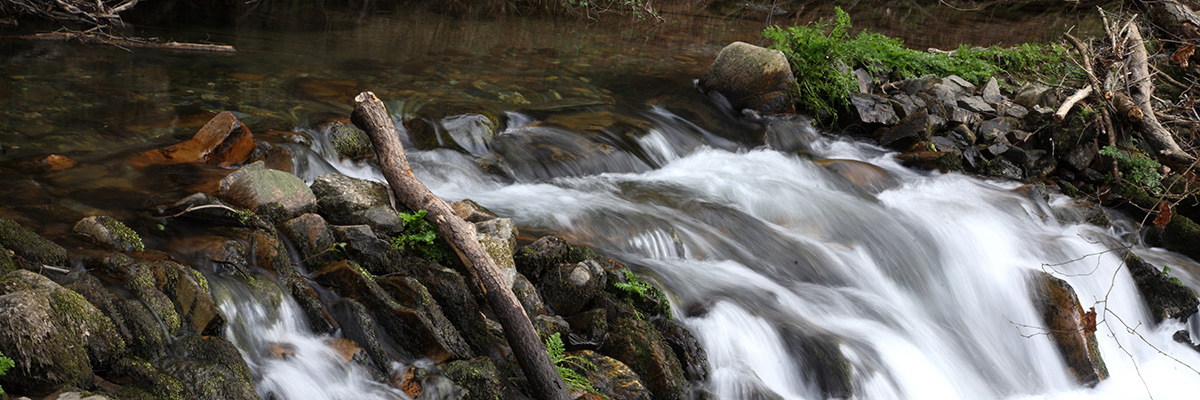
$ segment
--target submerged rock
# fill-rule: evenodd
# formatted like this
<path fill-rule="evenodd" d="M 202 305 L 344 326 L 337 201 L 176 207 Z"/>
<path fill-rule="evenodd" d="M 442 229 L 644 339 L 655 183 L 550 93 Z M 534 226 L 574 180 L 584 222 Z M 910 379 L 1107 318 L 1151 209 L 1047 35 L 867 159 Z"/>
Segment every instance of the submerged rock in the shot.
<path fill-rule="evenodd" d="M 162 163 L 199 162 L 226 167 L 244 162 L 256 147 L 249 129 L 230 112 L 224 111 L 213 118 L 206 124 L 189 140 L 160 149 L 150 150 L 140 154 L 131 161 L 133 165 L 141 167 Z"/>
<path fill-rule="evenodd" d="M 1108 377 L 1108 372 L 1100 353 L 1095 334 L 1096 319 L 1094 308 L 1089 312 L 1084 311 L 1074 291 L 1067 282 L 1043 272 L 1038 272 L 1031 275 L 1030 287 L 1033 303 L 1041 314 L 1049 335 L 1055 343 L 1070 371 L 1080 384 L 1091 387 Z"/>
<path fill-rule="evenodd" d="M 1176 319 L 1182 322 L 1187 322 L 1188 318 L 1197 312 L 1197 308 L 1200 304 L 1200 300 L 1194 292 L 1176 280 L 1172 280 L 1168 274 L 1130 252 L 1125 255 L 1125 262 L 1139 292 L 1150 310 L 1157 324 L 1165 319 Z"/>
<path fill-rule="evenodd" d="M 735 109 L 751 109 L 761 114 L 770 114 L 781 111 L 791 106 L 795 93 L 795 78 L 790 69 L 790 65 L 782 52 L 768 49 L 741 42 L 734 42 L 722 49 L 715 60 L 699 83 L 700 88 L 705 91 L 714 91 L 724 95 Z"/>

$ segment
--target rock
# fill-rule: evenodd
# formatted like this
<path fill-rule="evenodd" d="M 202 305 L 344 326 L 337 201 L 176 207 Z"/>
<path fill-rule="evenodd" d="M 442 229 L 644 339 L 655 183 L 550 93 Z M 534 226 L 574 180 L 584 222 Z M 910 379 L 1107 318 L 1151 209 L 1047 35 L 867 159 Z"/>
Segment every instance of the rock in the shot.
<path fill-rule="evenodd" d="M 373 155 L 373 148 L 370 139 L 365 132 L 355 126 L 348 121 L 338 120 L 334 120 L 322 125 L 319 129 L 329 140 L 333 147 L 333 149 L 339 158 L 359 160 Z"/>
<path fill-rule="evenodd" d="M 639 377 L 629 366 L 613 358 L 588 350 L 569 353 L 595 366 L 595 368 L 584 368 L 574 365 L 570 367 L 589 381 L 597 391 L 612 400 L 651 400 L 651 394 Z"/>
<path fill-rule="evenodd" d="M 109 319 L 79 294 L 62 287 L 45 277 L 28 271 L 18 270 L 0 278 L 0 352 L 14 361 L 15 366 L 0 378 L 0 386 L 17 393 L 44 394 L 64 385 L 90 387 L 93 376 L 92 368 L 106 369 L 123 356 L 126 350 L 124 342 Z"/>
<path fill-rule="evenodd" d="M 351 340 L 340 338 L 326 338 L 323 342 L 337 353 L 342 363 L 350 363 L 353 361 L 360 360 L 365 357 L 364 349 L 355 342 Z"/>
<path fill-rule="evenodd" d="M 702 382 L 707 380 L 710 372 L 707 353 L 693 333 L 677 321 L 671 319 L 661 318 L 654 320 L 653 325 L 673 351 L 679 361 L 687 379 L 694 382 Z M 850 375 L 847 361 L 845 375 L 848 386 Z M 836 397 L 850 397 L 848 396 L 832 396 Z"/>
<path fill-rule="evenodd" d="M 995 77 L 991 77 L 985 85 L 982 91 L 981 96 L 984 101 L 993 106 L 998 106 L 1003 103 L 1006 99 L 1001 93 L 998 84 L 998 82 Z"/>
<path fill-rule="evenodd" d="M 980 123 L 977 133 L 979 138 L 983 140 L 983 143 L 994 143 L 1006 138 L 1007 136 L 1019 122 L 1015 118 L 1009 117 L 1000 117 L 987 120 Z"/>
<path fill-rule="evenodd" d="M 916 151 L 914 152 L 904 153 L 896 156 L 896 159 L 900 161 L 907 166 L 929 170 L 937 170 L 945 172 L 962 170 L 962 154 L 948 151 Z"/>
<path fill-rule="evenodd" d="M 438 305 L 424 288 L 413 280 L 395 280 L 387 282 L 388 286 L 400 298 L 394 298 L 378 283 L 357 265 L 343 260 L 326 266 L 314 275 L 313 279 L 336 292 L 341 296 L 354 299 L 366 306 L 376 315 L 376 319 L 396 342 L 417 357 L 427 357 L 436 361 L 444 361 L 451 358 L 469 358 L 471 354 L 459 332 L 446 318 Z M 397 301 L 409 300 L 410 305 L 404 305 Z"/>
<path fill-rule="evenodd" d="M 1029 115 L 1029 109 L 1013 102 L 1009 100 L 1005 99 L 998 105 L 996 107 L 999 113 L 1003 114 L 1004 116 L 1008 116 L 1023 120 Z"/>
<path fill-rule="evenodd" d="M 865 162 L 854 160 L 832 159 L 814 160 L 815 163 L 837 174 L 859 188 L 869 193 L 877 193 L 900 186 L 900 182 L 888 171 L 878 166 Z"/>
<path fill-rule="evenodd" d="M 715 60 L 699 83 L 700 88 L 706 92 L 713 91 L 720 93 L 738 110 L 748 108 L 765 115 L 778 112 L 791 106 L 795 95 L 795 84 L 796 80 L 791 71 L 789 63 L 783 53 L 777 50 L 771 50 L 741 42 L 734 42 L 722 49 Z"/>
<path fill-rule="evenodd" d="M 920 93 L 931 91 L 934 86 L 941 83 L 941 79 L 940 79 L 934 75 L 926 75 L 918 78 L 911 78 L 900 82 L 899 85 L 905 93 L 911 96 Z"/>
<path fill-rule="evenodd" d="M 561 262 L 568 254 L 570 247 L 565 240 L 552 236 L 545 236 L 519 250 L 514 256 L 514 262 L 519 272 L 527 277 L 535 280 L 539 278 L 544 270 Z"/>
<path fill-rule="evenodd" d="M 294 175 L 282 171 L 266 169 L 262 162 L 255 162 L 236 171 L 222 180 L 220 186 L 221 197 L 230 203 L 250 210 L 272 221 L 283 221 L 307 212 L 314 212 L 317 204 L 315 195 L 302 180 Z"/>
<path fill-rule="evenodd" d="M 861 68 L 853 70 L 853 74 L 855 75 L 858 87 L 858 92 L 862 94 L 870 94 L 872 86 L 874 85 L 874 80 L 870 73 L 864 69 Z"/>
<path fill-rule="evenodd" d="M 556 313 L 562 315 L 571 315 L 579 311 L 589 302 L 596 292 L 603 289 L 606 283 L 606 275 L 602 267 L 594 261 L 589 260 L 573 264 L 561 264 L 550 268 L 541 278 L 538 284 L 542 298 L 547 306 Z"/>
<path fill-rule="evenodd" d="M 1200 247 L 1195 245 L 1200 242 L 1200 224 L 1195 223 L 1191 218 L 1181 215 L 1175 214 L 1162 229 L 1152 228 L 1147 230 L 1146 243 L 1153 246 L 1160 247 L 1183 254 L 1193 259 L 1200 259 Z"/>
<path fill-rule="evenodd" d="M 440 122 L 446 133 L 460 148 L 475 157 L 481 157 L 489 153 L 490 144 L 497 132 L 497 122 L 485 115 L 472 113 L 444 117 Z"/>
<path fill-rule="evenodd" d="M 804 375 L 798 379 L 820 388 L 822 397 L 827 398 L 853 398 L 855 393 L 852 376 L 852 366 L 840 349 L 840 343 L 833 337 L 828 335 L 805 333 L 806 329 L 791 325 L 787 325 L 780 330 L 787 348 L 796 362 L 796 368 Z"/>
<path fill-rule="evenodd" d="M 389 237 L 399 234 L 403 229 L 403 223 L 396 211 L 390 205 L 388 187 L 381 183 L 364 179 L 354 178 L 339 174 L 326 174 L 317 177 L 313 182 L 312 191 L 317 199 L 317 203 L 322 215 L 330 222 L 337 225 L 368 225 L 375 233 Z"/>
<path fill-rule="evenodd" d="M 294 166 L 291 153 L 283 147 L 277 146 L 265 141 L 258 141 L 255 148 L 252 152 L 246 163 L 263 162 L 266 168 L 290 173 L 294 173 Z"/>
<path fill-rule="evenodd" d="M 225 321 L 224 316 L 220 314 L 212 297 L 208 281 L 202 274 L 191 268 L 171 261 L 162 261 L 158 270 L 164 274 L 161 282 L 162 292 L 167 295 L 176 306 L 184 320 L 190 327 L 193 332 L 200 335 L 214 335 L 221 334 Z"/>
<path fill-rule="evenodd" d="M 483 357 L 479 357 L 471 359 L 454 361 L 441 364 L 439 368 L 453 381 L 466 390 L 465 395 L 461 398 L 467 400 L 485 400 L 514 398 L 515 394 L 505 384 L 505 379 L 490 359 Z"/>
<path fill-rule="evenodd" d="M 43 400 L 111 400 L 110 398 L 105 396 L 72 390 L 65 388 L 42 399 Z"/>
<path fill-rule="evenodd" d="M 280 224 L 280 231 L 295 245 L 303 264 L 314 267 L 336 261 L 338 257 L 335 246 L 338 242 L 322 217 L 316 214 L 307 213 L 294 218 Z"/>
<path fill-rule="evenodd" d="M 1030 288 L 1033 303 L 1041 314 L 1049 335 L 1054 341 L 1070 371 L 1081 385 L 1092 387 L 1108 376 L 1108 372 L 1101 356 L 1095 336 L 1096 317 L 1094 307 L 1089 313 L 1083 310 L 1075 293 L 1068 283 L 1049 274 L 1036 271 L 1031 277 Z"/>
<path fill-rule="evenodd" d="M 532 323 L 539 336 L 544 340 L 556 334 L 563 336 L 569 334 L 570 330 L 570 326 L 563 317 L 556 315 L 539 315 L 532 318 Z"/>
<path fill-rule="evenodd" d="M 144 398 L 163 399 L 180 399 L 191 398 L 189 391 L 179 380 L 149 362 L 133 357 L 126 357 L 118 361 L 106 375 L 107 380 L 125 382 L 121 390 L 115 393 L 119 398 L 130 399 Z M 129 395 L 134 391 L 139 392 L 135 395 Z"/>
<path fill-rule="evenodd" d="M 1053 101 L 1056 96 L 1050 88 L 1042 85 L 1026 85 L 1018 90 L 1013 100 L 1016 103 L 1028 109 L 1033 109 L 1037 106 L 1046 107 L 1056 107 L 1058 102 Z"/>
<path fill-rule="evenodd" d="M 968 81 L 956 75 L 951 75 L 941 80 L 945 84 L 950 84 L 954 85 L 958 87 L 960 92 L 970 93 L 974 93 L 976 89 L 976 86 Z"/>
<path fill-rule="evenodd" d="M 958 100 L 964 96 L 964 94 L 961 87 L 951 84 L 937 83 L 927 92 L 931 94 L 935 97 L 937 102 L 946 106 L 954 107 L 958 105 Z"/>
<path fill-rule="evenodd" d="M 967 96 L 958 99 L 957 105 L 971 111 L 979 113 L 985 113 L 992 114 L 996 113 L 996 110 L 979 96 Z"/>
<path fill-rule="evenodd" d="M 922 111 L 928 112 L 925 102 L 919 98 L 910 96 L 903 93 L 900 93 L 889 96 L 889 100 L 892 104 L 895 112 L 903 119 L 915 113 Z"/>
<path fill-rule="evenodd" d="M 60 266 L 66 266 L 66 250 L 62 247 L 31 232 L 26 230 L 17 223 L 8 219 L 0 218 L 0 245 L 13 252 L 22 263 L 19 265 L 27 265 L 31 268 L 38 269 L 41 265 Z"/>
<path fill-rule="evenodd" d="M 487 171 L 505 175 L 520 181 L 540 181 L 572 176 L 586 176 L 604 173 L 638 173 L 652 169 L 649 161 L 623 151 L 619 151 L 611 144 L 612 138 L 603 133 L 582 133 L 544 124 L 532 124 L 507 130 L 504 135 L 497 135 L 492 143 L 492 153 L 475 161 Z M 616 131 L 628 140 L 635 140 L 636 131 Z"/>
<path fill-rule="evenodd" d="M 71 168 L 78 164 L 77 162 L 69 157 L 58 154 L 50 154 L 38 160 L 37 163 L 42 170 L 49 171 L 59 171 Z"/>
<path fill-rule="evenodd" d="M 932 122 L 927 111 L 922 109 L 899 121 L 899 123 L 887 129 L 879 136 L 878 140 L 880 145 L 895 148 L 906 148 L 910 147 L 917 142 L 929 140 L 932 132 Z"/>
<path fill-rule="evenodd" d="M 1066 165 L 1077 171 L 1081 172 L 1089 168 L 1096 158 L 1098 154 L 1094 146 L 1089 143 L 1073 146 L 1066 152 L 1060 152 L 1060 156 Z"/>
<path fill-rule="evenodd" d="M 1005 158 L 996 158 L 984 163 L 980 172 L 986 175 L 1006 179 L 1017 180 L 1021 178 L 1023 174 L 1021 169 Z"/>
<path fill-rule="evenodd" d="M 1139 292 L 1149 308 L 1157 324 L 1165 319 L 1176 319 L 1185 323 L 1196 312 L 1200 302 L 1194 292 L 1176 280 L 1172 280 L 1168 273 L 1161 270 L 1132 253 L 1126 253 L 1125 262 Z M 1173 218 L 1186 218 L 1178 215 Z"/>
<path fill-rule="evenodd" d="M 517 228 L 510 218 L 497 218 L 475 223 L 478 241 L 494 261 L 494 262 L 510 288 L 513 284 L 517 272 L 513 254 L 516 247 Z"/>
<path fill-rule="evenodd" d="M 567 320 L 571 329 L 565 341 L 568 346 L 586 346 L 590 348 L 596 348 L 603 343 L 608 331 L 608 326 L 606 310 L 603 308 L 595 308 L 584 312 L 576 313 Z"/>
<path fill-rule="evenodd" d="M 83 263 L 89 272 L 111 285 L 122 287 L 134 298 L 141 302 L 153 312 L 155 318 L 161 321 L 168 334 L 177 334 L 182 325 L 182 320 L 170 298 L 159 289 L 158 277 L 166 274 L 159 269 L 160 265 L 154 263 L 135 260 L 123 254 L 118 253 L 108 254 L 101 253 L 81 257 Z"/>
<path fill-rule="evenodd" d="M 357 262 L 369 272 L 375 275 L 385 275 L 400 272 L 402 254 L 385 240 L 379 238 L 368 225 L 335 226 L 332 229 L 337 242 L 346 244 L 339 249 L 348 258 Z"/>
<path fill-rule="evenodd" d="M 460 201 L 452 203 L 451 205 L 456 215 L 468 222 L 476 223 L 496 218 L 498 218 L 498 215 L 483 207 L 477 203 L 469 199 L 465 199 Z"/>
<path fill-rule="evenodd" d="M 520 302 L 527 315 L 532 316 L 543 315 L 548 313 L 535 285 L 522 274 L 518 273 L 515 277 L 512 289 L 519 302 Z"/>
<path fill-rule="evenodd" d="M 482 293 L 474 294 L 468 286 L 464 278 L 455 270 L 419 258 L 405 258 L 405 268 L 424 285 L 442 309 L 444 314 L 462 334 L 476 354 L 489 354 L 498 346 L 506 346 L 503 335 L 497 336 L 492 334 L 487 325 L 488 320 L 483 316 L 475 299 L 482 299 Z"/>
<path fill-rule="evenodd" d="M 853 110 L 858 117 L 859 121 L 869 124 L 878 124 L 891 125 L 899 122 L 899 118 L 891 106 L 887 99 L 877 95 L 866 95 L 858 93 L 852 93 L 850 99 L 851 105 Z"/>
<path fill-rule="evenodd" d="M 947 108 L 948 114 L 945 118 L 946 120 L 960 124 L 973 126 L 979 123 L 981 119 L 979 113 L 963 108 L 955 106 L 950 106 Z"/>
<path fill-rule="evenodd" d="M 684 398 L 684 388 L 686 381 L 682 368 L 673 351 L 656 330 L 647 321 L 635 319 L 622 319 L 614 325 L 607 340 L 602 349 L 602 353 L 626 364 L 641 377 L 643 382 L 652 394 L 655 400 L 680 400 Z"/>
<path fill-rule="evenodd" d="M 122 223 L 108 216 L 92 216 L 80 220 L 73 228 L 74 233 L 89 239 L 93 242 L 110 249 L 122 251 L 144 251 L 145 247 L 140 237 L 137 233 Z"/>
<path fill-rule="evenodd" d="M 342 328 L 342 333 L 346 338 L 355 342 L 365 352 L 376 372 L 385 376 L 391 369 L 392 358 L 384 348 L 376 333 L 377 325 L 374 319 L 362 304 L 352 299 L 340 298 L 331 305 L 330 309 L 335 319 Z"/>
<path fill-rule="evenodd" d="M 244 162 L 255 148 L 255 144 L 249 129 L 230 112 L 226 111 L 214 117 L 197 132 L 191 139 L 168 147 L 146 151 L 135 157 L 131 162 L 134 166 L 143 167 L 155 164 L 168 163 L 197 162 L 227 167 Z"/>
<path fill-rule="evenodd" d="M 208 363 L 188 360 L 169 360 L 164 363 L 163 369 L 177 379 L 184 386 L 188 388 L 192 395 L 191 399 L 202 400 L 262 400 L 256 392 L 250 382 L 242 379 L 228 370 L 219 366 Z"/>

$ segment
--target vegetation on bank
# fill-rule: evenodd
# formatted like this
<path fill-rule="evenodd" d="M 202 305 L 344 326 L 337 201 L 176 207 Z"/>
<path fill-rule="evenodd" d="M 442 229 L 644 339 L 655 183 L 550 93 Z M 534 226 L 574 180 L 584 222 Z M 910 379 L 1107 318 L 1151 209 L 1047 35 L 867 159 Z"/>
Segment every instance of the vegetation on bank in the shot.
<path fill-rule="evenodd" d="M 822 114 L 828 114 L 834 119 L 850 106 L 850 94 L 857 90 L 857 81 L 851 70 L 863 67 L 875 77 L 889 76 L 895 79 L 906 79 L 931 74 L 943 77 L 954 74 L 978 85 L 994 75 L 1005 74 L 1025 77 L 1079 75 L 1078 69 L 1066 64 L 1066 48 L 1056 44 L 1023 44 L 1011 47 L 992 47 L 982 48 L 963 45 L 951 52 L 923 52 L 904 47 L 902 40 L 864 30 L 852 36 L 852 25 L 848 14 L 839 7 L 833 20 L 824 19 L 802 26 L 784 27 L 772 26 L 763 31 L 763 36 L 772 42 L 770 48 L 782 51 L 789 61 L 799 86 L 798 106 Z"/>
<path fill-rule="evenodd" d="M 0 355 L 0 376 L 4 376 L 7 370 L 15 365 L 13 360 L 4 356 L 1 352 Z M 5 392 L 1 386 L 0 389 L 0 396 L 5 395 Z"/>

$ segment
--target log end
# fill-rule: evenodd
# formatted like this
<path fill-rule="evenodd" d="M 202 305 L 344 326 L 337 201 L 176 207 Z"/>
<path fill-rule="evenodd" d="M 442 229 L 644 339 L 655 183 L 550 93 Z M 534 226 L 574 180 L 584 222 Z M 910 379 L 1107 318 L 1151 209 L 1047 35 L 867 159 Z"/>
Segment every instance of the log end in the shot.
<path fill-rule="evenodd" d="M 373 92 L 368 91 L 364 91 L 357 95 L 354 100 L 355 100 L 356 105 L 366 102 L 375 101 L 379 101 L 377 97 L 375 96 Z"/>

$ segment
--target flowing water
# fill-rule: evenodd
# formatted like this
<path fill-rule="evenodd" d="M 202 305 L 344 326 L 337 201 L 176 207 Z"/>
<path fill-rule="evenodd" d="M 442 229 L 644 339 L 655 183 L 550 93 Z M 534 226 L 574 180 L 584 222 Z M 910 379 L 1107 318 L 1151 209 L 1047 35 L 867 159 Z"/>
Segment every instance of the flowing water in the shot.
<path fill-rule="evenodd" d="M 460 26 L 439 16 L 409 15 L 371 21 L 354 30 L 288 34 L 212 33 L 244 49 L 234 57 L 138 52 L 60 44 L 1 41 L 0 138 L 4 141 L 0 215 L 40 222 L 42 234 L 64 234 L 80 215 L 102 212 L 121 218 L 191 193 L 222 173 L 203 166 L 140 169 L 127 166 L 130 154 L 189 137 L 211 112 L 232 109 L 260 137 L 290 151 L 295 173 L 308 181 L 329 171 L 382 180 L 372 163 L 339 160 L 320 121 L 349 112 L 346 94 L 369 88 L 385 99 L 400 127 L 428 125 L 433 129 L 402 131 L 416 175 L 437 194 L 449 200 L 469 198 L 518 223 L 527 238 L 550 233 L 594 247 L 665 286 L 679 317 L 706 347 L 713 373 L 704 387 L 722 399 L 821 398 L 819 361 L 796 344 L 816 338 L 831 343 L 848 362 L 856 396 L 865 399 L 1114 398 L 1189 399 L 1200 393 L 1200 353 L 1170 339 L 1173 332 L 1189 328 L 1177 322 L 1153 323 L 1115 249 L 1128 246 L 1199 290 L 1200 266 L 1184 257 L 1140 246 L 1135 223 L 1117 217 L 1113 229 L 1086 224 L 1086 211 L 1067 198 L 1019 184 L 916 171 L 901 166 L 885 150 L 825 133 L 803 118 L 748 120 L 695 90 L 692 82 L 720 45 L 732 39 L 753 40 L 753 26 L 730 24 L 677 33 L 582 27 L 556 21 L 501 21 Z M 290 399 L 404 398 L 403 394 L 374 382 L 364 369 L 339 361 L 327 338 L 311 334 L 288 296 L 214 278 L 214 289 L 229 322 L 226 336 L 242 350 L 261 394 Z M 1080 388 L 1062 361 L 1029 297 L 1028 276 L 1042 270 L 1069 281 L 1084 306 L 1099 311 L 1097 337 L 1111 376 L 1094 388 Z M 82 166 L 60 172 L 28 174 L 20 162 L 51 151 L 73 156 Z M 164 242 L 148 233 L 148 247 Z M 281 344 L 289 356 L 271 357 Z"/>

